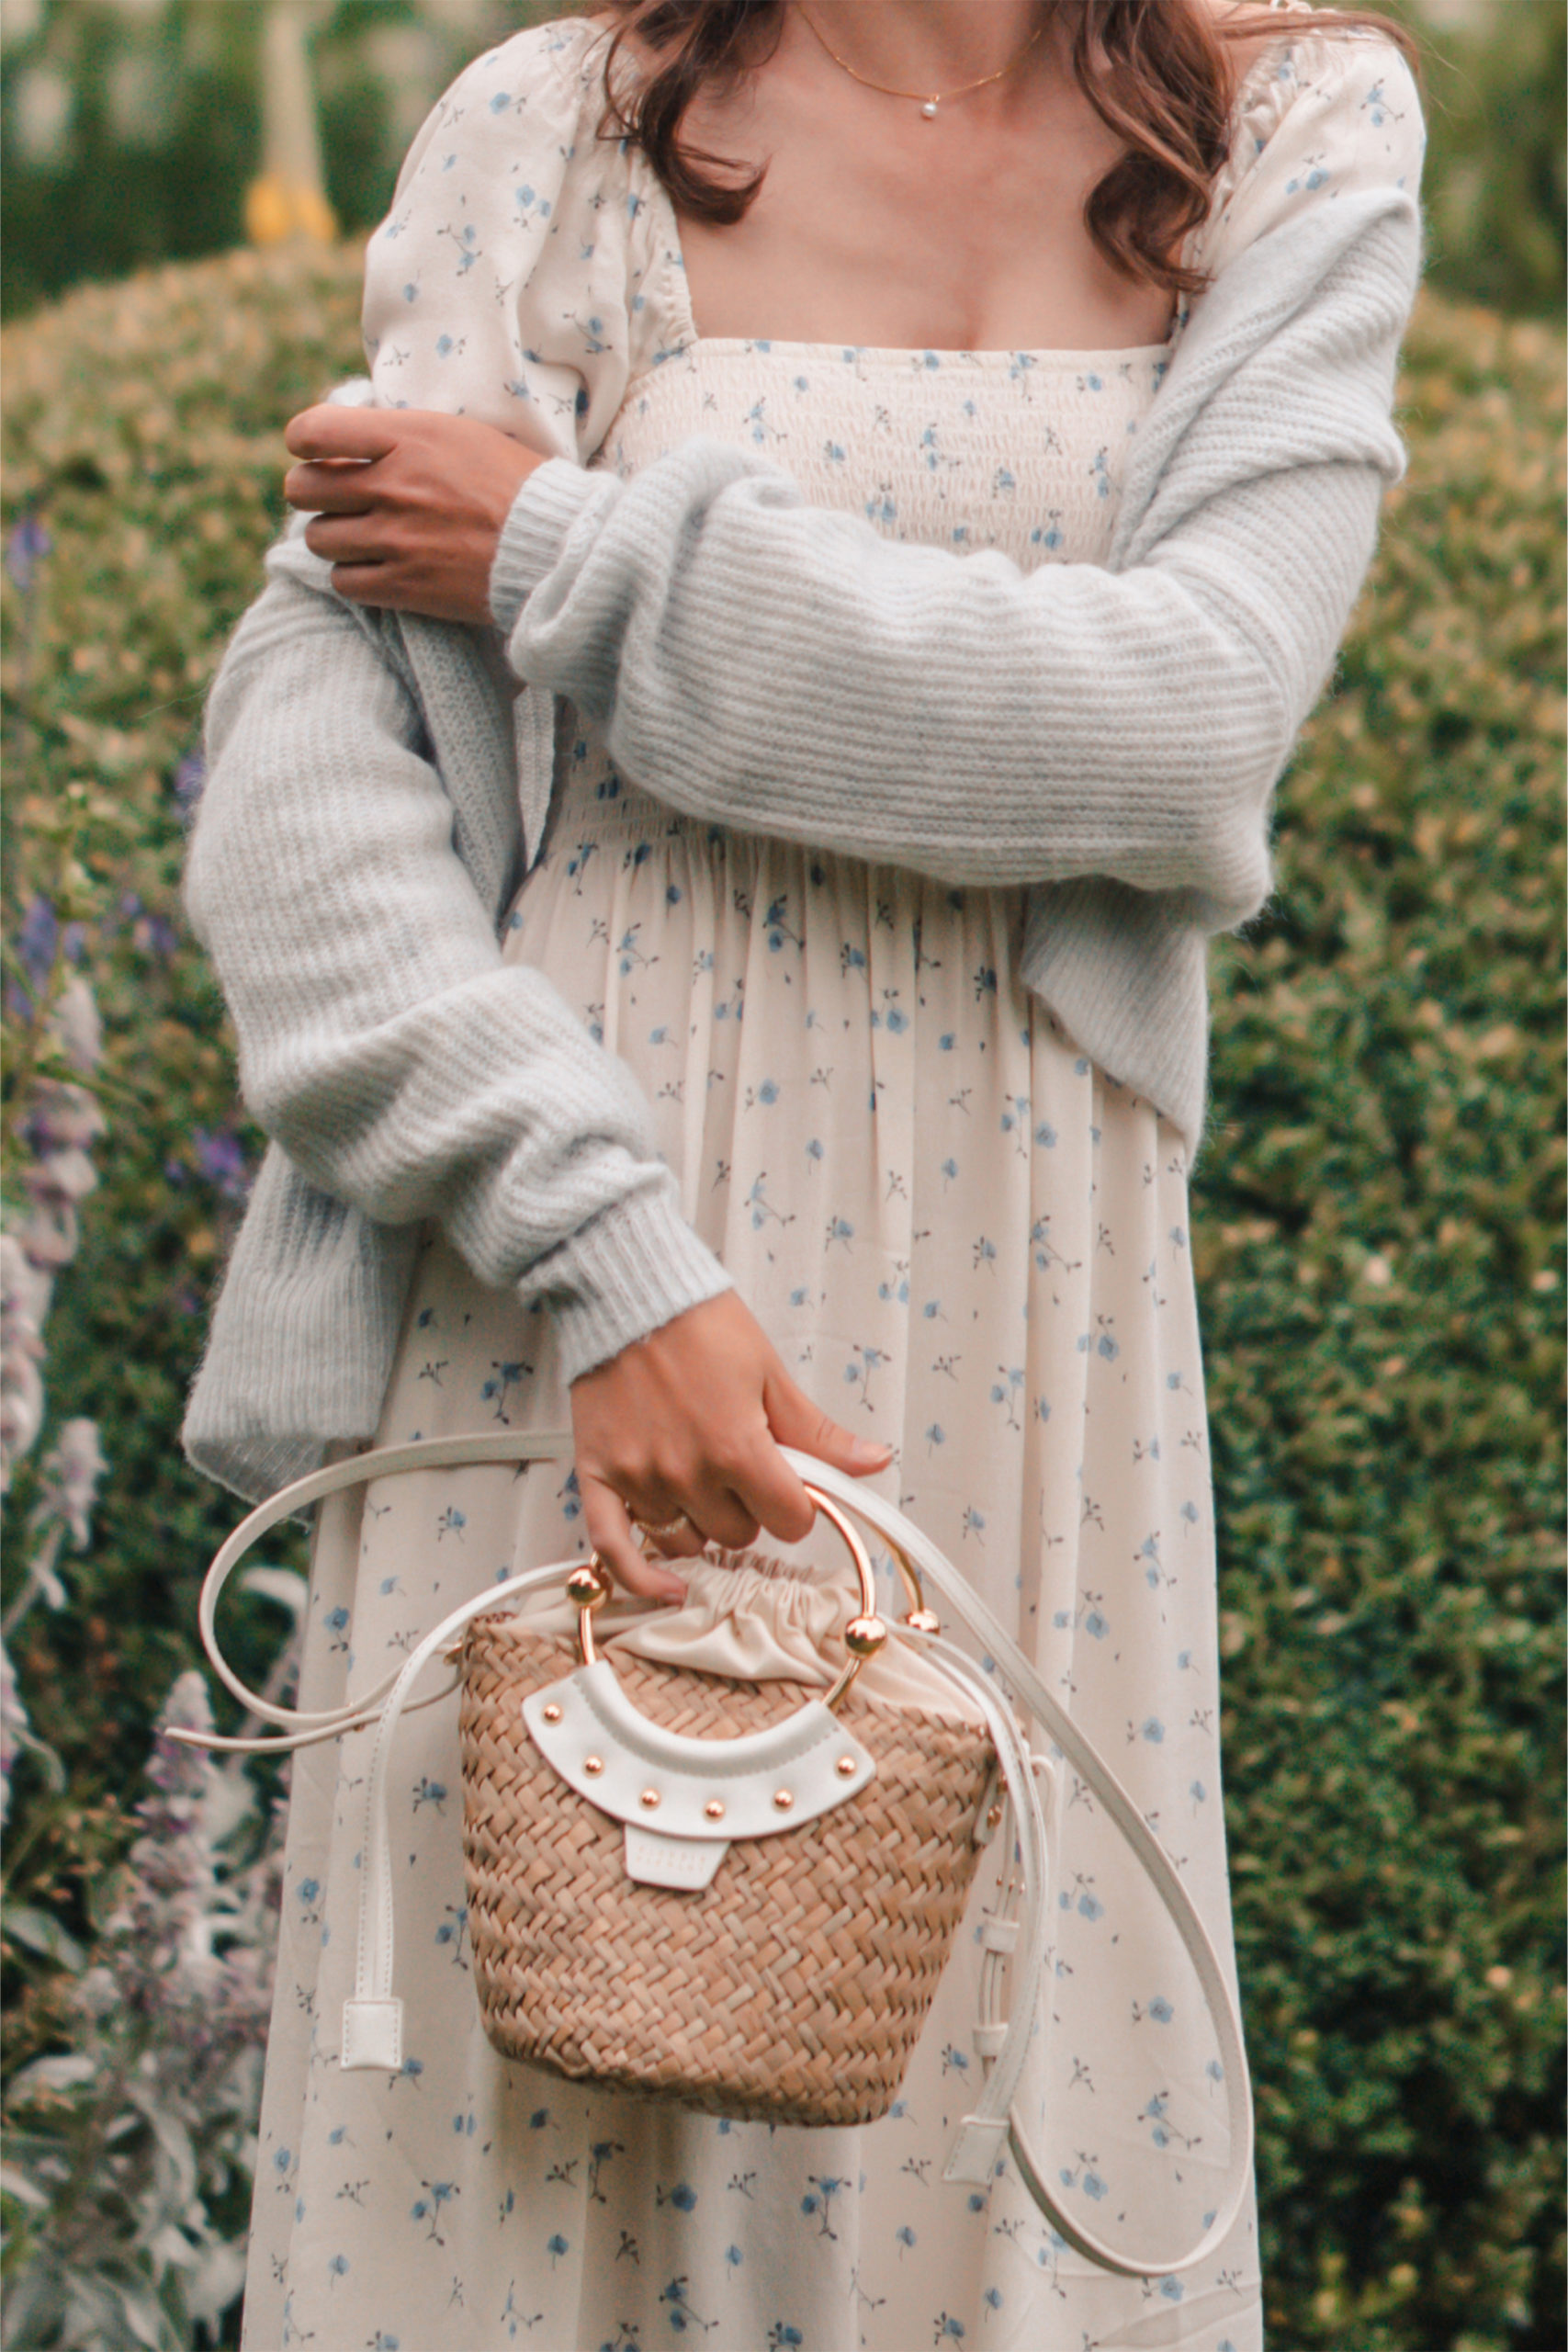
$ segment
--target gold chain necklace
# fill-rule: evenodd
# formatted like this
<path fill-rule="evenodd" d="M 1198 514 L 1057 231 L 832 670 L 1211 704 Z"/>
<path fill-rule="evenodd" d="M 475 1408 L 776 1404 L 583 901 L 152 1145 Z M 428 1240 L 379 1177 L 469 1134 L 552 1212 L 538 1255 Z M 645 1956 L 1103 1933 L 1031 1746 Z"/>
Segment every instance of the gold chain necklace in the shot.
<path fill-rule="evenodd" d="M 928 120 L 935 119 L 942 100 L 957 98 L 1003 78 L 1019 65 L 1035 44 L 1044 28 L 1043 19 L 1014 58 L 999 71 L 954 90 L 930 95 L 894 88 L 874 83 L 860 74 L 833 51 L 800 0 L 796 0 L 796 11 L 832 61 L 862 85 L 886 95 L 893 95 L 920 103 L 922 117 Z"/>

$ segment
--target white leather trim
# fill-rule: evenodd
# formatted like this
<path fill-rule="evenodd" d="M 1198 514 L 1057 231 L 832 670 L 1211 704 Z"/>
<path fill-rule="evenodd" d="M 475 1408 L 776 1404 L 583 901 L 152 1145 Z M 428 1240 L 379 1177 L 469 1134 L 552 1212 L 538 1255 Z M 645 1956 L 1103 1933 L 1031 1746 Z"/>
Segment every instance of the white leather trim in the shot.
<path fill-rule="evenodd" d="M 808 1702 L 785 1720 L 759 1732 L 730 1739 L 697 1739 L 671 1732 L 649 1720 L 633 1705 L 606 1657 L 531 1694 L 523 1704 L 524 1723 L 540 1752 L 572 1789 L 610 1817 L 684 1839 L 722 1841 L 782 1834 L 815 1820 L 857 1794 L 875 1775 L 874 1760 L 819 1701 Z M 837 1763 L 847 1756 L 855 1764 L 852 1774 L 840 1775 Z M 705 1811 L 715 1801 L 725 1807 L 716 1821 Z M 561 1709 L 558 1721 L 546 1721 L 546 1705 Z M 791 1797 L 787 1808 L 774 1803 L 781 1791 Z M 586 1768 L 590 1756 L 603 1768 L 594 1773 Z M 646 1793 L 659 1798 L 655 1808 L 643 1804 Z"/>
<path fill-rule="evenodd" d="M 400 2071 L 402 2060 L 402 2003 L 398 1997 L 348 2000 L 344 2004 L 341 2065 L 344 2070 Z"/>
<path fill-rule="evenodd" d="M 728 1839 L 711 1838 L 697 1839 L 666 1836 L 627 1821 L 625 1829 L 626 1867 L 632 1881 L 674 1889 L 698 1891 L 710 1885 L 728 1848 Z"/>
<path fill-rule="evenodd" d="M 979 2185 L 989 2181 L 1009 2138 L 1009 2124 L 1006 2115 L 999 2120 L 971 2117 L 964 2118 L 942 2176 L 945 2181 Z"/>

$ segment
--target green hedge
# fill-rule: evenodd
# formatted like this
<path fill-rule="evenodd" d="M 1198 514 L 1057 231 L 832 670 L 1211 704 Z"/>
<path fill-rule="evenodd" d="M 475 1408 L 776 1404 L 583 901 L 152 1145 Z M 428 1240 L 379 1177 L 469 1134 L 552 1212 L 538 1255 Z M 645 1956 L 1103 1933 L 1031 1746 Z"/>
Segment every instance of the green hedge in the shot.
<path fill-rule="evenodd" d="M 1404 402 L 1413 457 L 1338 673 L 1281 793 L 1280 894 L 1268 920 L 1216 956 L 1213 1113 L 1194 1201 L 1222 1535 L 1226 1760 L 1240 1955 L 1257 2078 L 1269 2308 L 1276 2344 L 1357 2352 L 1513 2352 L 1562 2342 L 1559 2253 L 1561 1285 L 1561 335 L 1427 300 L 1411 337 Z M 73 921 L 107 1021 L 103 1179 L 49 1326 L 51 1418 L 95 1416 L 112 1465 L 90 1555 L 71 1568 L 78 1610 L 28 1617 L 17 1666 L 28 1707 L 72 1776 L 59 1798 L 20 1767 L 11 1894 L 81 1928 L 83 1882 L 121 1844 L 152 1711 L 191 1653 L 197 1577 L 231 1510 L 182 1468 L 175 1437 L 209 1283 L 235 1215 L 235 1142 L 250 1154 L 213 986 L 177 922 L 181 764 L 197 741 L 203 688 L 279 518 L 280 422 L 355 361 L 356 257 L 223 258 L 77 294 L 7 338 L 6 529 L 29 511 L 52 538 L 27 592 L 6 580 L 6 884 L 13 922 L 41 895 Z M 6 1981 L 16 2056 L 46 2046 L 54 2018 L 48 1962 L 10 1947 Z M 236 1608 L 242 1657 L 261 1672 L 280 1621 L 260 1600 Z M 9 1508 L 13 1577 L 29 1495 L 25 1476 Z"/>

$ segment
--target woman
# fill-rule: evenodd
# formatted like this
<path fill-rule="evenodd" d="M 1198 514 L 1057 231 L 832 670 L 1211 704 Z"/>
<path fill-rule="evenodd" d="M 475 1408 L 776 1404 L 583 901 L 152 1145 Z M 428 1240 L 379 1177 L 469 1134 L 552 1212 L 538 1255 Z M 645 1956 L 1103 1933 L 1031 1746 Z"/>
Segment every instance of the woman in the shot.
<path fill-rule="evenodd" d="M 255 1493 L 345 1442 L 571 1421 L 575 1474 L 477 1471 L 371 1488 L 318 1528 L 302 1704 L 375 1679 L 436 1612 L 512 1566 L 594 1544 L 633 1593 L 676 1598 L 691 1555 L 805 1534 L 810 1512 L 781 1442 L 876 1476 L 970 1573 L 1120 1766 L 1229 1952 L 1216 1736 L 1213 1535 L 1186 1190 L 1203 1109 L 1203 944 L 1268 896 L 1268 794 L 1331 663 L 1401 452 L 1388 417 L 1397 340 L 1418 273 L 1419 105 L 1397 46 L 1297 6 L 1221 24 L 1203 0 L 627 2 L 522 34 L 468 68 L 424 127 L 368 258 L 366 322 L 376 401 L 296 419 L 289 500 L 316 519 L 281 548 L 215 689 L 189 899 L 235 1012 L 247 1097 L 274 1137 L 186 1423 L 193 1459 Z M 580 2091 L 494 2057 L 468 1997 L 452 1723 L 434 1710 L 406 1725 L 400 1914 L 412 2057 L 391 2082 L 337 2071 L 359 1748 L 297 1765 L 247 2303 L 247 2343 L 628 2347 L 692 2333 L 723 2346 L 1258 2345 L 1262 2296 L 1251 2213 L 1213 2264 L 1163 2286 L 1095 2273 L 1045 2227 L 1005 2163 L 984 2193 L 944 2188 L 939 2157 L 963 2103 L 976 1953 L 959 1950 L 895 2112 L 866 2132 L 773 2132 Z M 1055 1860 L 1061 1932 L 1029 2087 L 1069 2196 L 1123 2242 L 1190 2243 L 1224 2163 L 1224 2090 L 1191 1977 L 1134 1869 L 1069 1791 Z M 599 139 L 608 29 L 635 32 L 607 69 L 629 138 Z M 747 203 L 716 157 L 768 175 Z"/>

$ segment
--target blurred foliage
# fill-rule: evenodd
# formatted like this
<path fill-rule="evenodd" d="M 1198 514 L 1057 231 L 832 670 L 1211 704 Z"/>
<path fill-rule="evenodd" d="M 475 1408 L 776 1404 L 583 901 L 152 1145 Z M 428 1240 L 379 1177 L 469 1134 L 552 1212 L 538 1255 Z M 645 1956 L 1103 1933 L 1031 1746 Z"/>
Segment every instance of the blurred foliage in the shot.
<path fill-rule="evenodd" d="M 1568 0 L 1379 0 L 1383 11 L 1418 38 L 1428 146 L 1424 182 L 1430 279 L 1444 294 L 1512 312 L 1562 317 L 1568 235 L 1565 183 L 1564 93 L 1568 84 Z"/>
<path fill-rule="evenodd" d="M 7 228 L 0 265 L 0 309 L 8 318 L 84 279 L 107 279 L 153 262 L 208 254 L 244 242 L 245 189 L 262 169 L 261 47 L 265 0 L 6 0 L 0 64 L 1 187 Z M 309 28 L 329 199 L 346 230 L 368 230 L 385 212 L 400 157 L 433 99 L 469 58 L 522 25 L 562 12 L 545 0 L 292 0 Z"/>
<path fill-rule="evenodd" d="M 1561 2342 L 1561 1677 L 1562 1240 L 1562 341 L 1557 334 L 1427 301 L 1407 348 L 1404 401 L 1412 471 L 1387 506 L 1378 563 L 1338 670 L 1282 790 L 1279 894 L 1268 920 L 1217 962 L 1214 1122 L 1195 1183 L 1194 1224 L 1209 1357 L 1224 1623 L 1227 1764 L 1240 1961 L 1257 2072 L 1269 2297 L 1280 2341 L 1362 2352 L 1479 2352 Z"/>
<path fill-rule="evenodd" d="M 1562 1520 L 1562 334 L 1426 299 L 1410 340 L 1404 401 L 1413 457 L 1337 675 L 1281 793 L 1280 891 L 1268 919 L 1216 956 L 1215 1102 L 1194 1199 L 1222 1537 L 1226 1758 L 1238 1939 L 1258 2086 L 1260 2177 L 1271 2336 L 1292 2352 L 1531 2352 L 1561 2342 L 1560 1533 Z M 4 581 L 7 913 L 62 894 L 105 1014 L 103 1175 L 51 1321 L 50 1411 L 94 1415 L 111 1464 L 91 1555 L 68 1564 L 76 1607 L 29 1620 L 16 1664 L 34 1724 L 67 1764 L 69 1789 L 53 1796 L 20 1758 L 10 1899 L 82 1936 L 85 1884 L 130 1841 L 127 1800 L 159 1699 L 193 1652 L 197 1581 L 235 1509 L 183 1467 L 175 1435 L 210 1285 L 258 1140 L 239 1117 L 219 998 L 180 922 L 175 887 L 203 689 L 281 518 L 279 422 L 356 362 L 357 257 L 327 255 L 233 255 L 82 292 L 6 338 L 7 529 L 30 514 L 53 538 L 27 587 Z M 36 1941 L 5 1950 L 11 2063 L 60 2045 L 60 1971 Z M 257 1681 L 284 1628 L 275 1607 L 253 1596 L 230 1616 L 236 1663 Z M 7 1514 L 13 1534 L 29 1506 L 24 1476 Z"/>
<path fill-rule="evenodd" d="M 6 242 L 0 263 L 0 306 L 9 317 L 85 278 L 108 278 L 152 261 L 206 254 L 242 242 L 244 188 L 260 168 L 260 109 L 256 85 L 262 0 L 4 0 L 0 80 Z M 1563 95 L 1568 61 L 1568 0 L 1383 0 L 1386 11 L 1421 36 L 1431 142 L 1427 181 L 1435 285 L 1447 293 L 1516 312 L 1556 314 L 1562 300 L 1565 240 Z M 385 213 L 400 158 L 428 107 L 466 59 L 525 24 L 576 11 L 582 0 L 291 0 L 308 11 L 329 198 L 345 231 L 367 231 Z"/>

